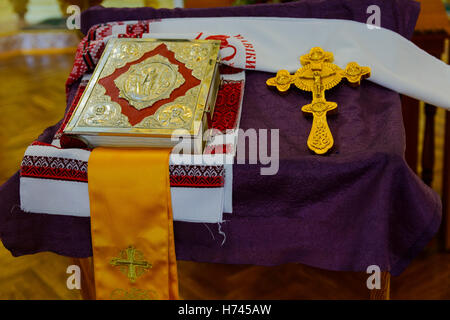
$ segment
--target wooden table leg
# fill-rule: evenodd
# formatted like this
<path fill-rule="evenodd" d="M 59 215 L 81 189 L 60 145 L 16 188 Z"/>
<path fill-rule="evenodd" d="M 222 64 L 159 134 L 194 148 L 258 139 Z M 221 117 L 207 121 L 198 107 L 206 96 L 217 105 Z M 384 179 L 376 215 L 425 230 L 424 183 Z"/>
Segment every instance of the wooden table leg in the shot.
<path fill-rule="evenodd" d="M 89 258 L 74 258 L 74 264 L 79 266 L 81 273 L 81 295 L 84 300 L 96 300 L 95 293 L 95 289 L 94 274 L 92 257 Z"/>
<path fill-rule="evenodd" d="M 441 234 L 443 239 L 442 243 L 445 251 L 450 251 L 450 111 L 446 111 L 445 137 L 444 144 L 444 158 L 443 181 L 443 192 L 442 196 L 443 214 L 443 219 L 441 227 Z"/>
<path fill-rule="evenodd" d="M 435 117 L 437 108 L 434 106 L 425 103 L 425 129 L 423 145 L 422 158 L 422 179 L 427 185 L 431 186 L 433 179 L 435 155 Z"/>
<path fill-rule="evenodd" d="M 370 290 L 370 300 L 390 300 L 390 277 L 391 277 L 389 272 L 382 272 L 381 275 L 381 287 L 380 289 L 376 289 Z"/>

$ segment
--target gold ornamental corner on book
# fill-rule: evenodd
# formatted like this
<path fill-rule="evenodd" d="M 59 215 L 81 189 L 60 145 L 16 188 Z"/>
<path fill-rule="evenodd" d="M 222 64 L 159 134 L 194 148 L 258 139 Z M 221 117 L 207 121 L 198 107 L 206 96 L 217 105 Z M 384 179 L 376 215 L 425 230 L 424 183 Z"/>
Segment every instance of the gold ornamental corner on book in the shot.
<path fill-rule="evenodd" d="M 148 138 L 142 144 L 161 146 L 168 144 L 172 134 L 182 132 L 181 136 L 186 135 L 192 138 L 200 136 L 207 128 L 208 121 L 212 116 L 220 80 L 218 70 L 220 41 L 209 40 L 161 39 L 125 39 L 115 38 L 109 40 L 92 76 L 64 131 L 65 134 L 75 135 L 94 146 L 111 144 L 126 145 L 128 140 L 121 140 L 116 137 L 141 137 Z"/>

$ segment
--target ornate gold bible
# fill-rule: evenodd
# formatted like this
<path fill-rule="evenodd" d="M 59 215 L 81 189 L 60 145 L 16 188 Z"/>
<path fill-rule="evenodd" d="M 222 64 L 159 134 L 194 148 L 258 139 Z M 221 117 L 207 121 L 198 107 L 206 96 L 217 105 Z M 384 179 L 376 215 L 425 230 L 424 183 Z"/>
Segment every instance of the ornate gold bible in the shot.
<path fill-rule="evenodd" d="M 202 153 L 204 142 L 203 135 L 211 121 L 220 80 L 218 68 L 220 41 L 210 40 L 174 40 L 152 39 L 133 39 L 120 38 L 109 40 L 88 84 L 63 133 L 74 136 L 94 147 L 98 146 L 113 147 L 171 147 L 181 142 L 193 153 Z"/>

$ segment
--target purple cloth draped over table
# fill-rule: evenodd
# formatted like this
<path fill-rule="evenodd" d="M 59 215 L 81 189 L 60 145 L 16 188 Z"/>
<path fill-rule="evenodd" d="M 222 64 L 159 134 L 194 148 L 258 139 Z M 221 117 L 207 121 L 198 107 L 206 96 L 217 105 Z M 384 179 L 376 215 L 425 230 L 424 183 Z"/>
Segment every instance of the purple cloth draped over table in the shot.
<path fill-rule="evenodd" d="M 327 93 L 327 99 L 338 103 L 338 115 L 328 117 L 335 140 L 335 149 L 329 156 L 312 156 L 305 146 L 312 120 L 303 116 L 299 107 L 310 102 L 310 95 L 293 89 L 283 97 L 266 88 L 265 81 L 271 74 L 248 70 L 241 123 L 241 128 L 280 129 L 280 170 L 275 176 L 260 176 L 260 165 L 235 165 L 233 169 L 233 214 L 224 214 L 225 222 L 220 225 L 175 222 L 176 251 L 178 259 L 210 262 L 273 265 L 291 262 L 297 262 L 332 270 L 365 271 L 368 266 L 375 264 L 395 275 L 399 274 L 436 233 L 441 222 L 441 203 L 438 195 L 420 181 L 407 165 L 404 159 L 405 140 L 399 94 L 367 81 L 358 88 L 352 88 L 343 83 Z M 374 0 L 307 0 L 289 4 L 206 9 L 118 9 L 95 7 L 82 14 L 82 28 L 85 33 L 92 25 L 111 21 L 180 17 L 259 16 L 345 19 L 366 22 L 368 15 L 366 11 L 369 5 L 378 5 L 381 9 L 382 26 L 409 38 L 412 34 L 419 11 L 419 3 L 407 0 L 390 1 Z M 0 188 L 0 235 L 5 246 L 16 256 L 44 251 L 52 251 L 66 256 L 86 257 L 91 255 L 90 223 L 89 218 L 23 213 L 19 206 L 19 181 L 17 173 Z M 46 130 L 38 139 L 50 142 L 58 124 Z M 78 84 L 71 86 L 68 102 L 72 99 Z M 227 237 L 223 244 L 223 232 Z"/>

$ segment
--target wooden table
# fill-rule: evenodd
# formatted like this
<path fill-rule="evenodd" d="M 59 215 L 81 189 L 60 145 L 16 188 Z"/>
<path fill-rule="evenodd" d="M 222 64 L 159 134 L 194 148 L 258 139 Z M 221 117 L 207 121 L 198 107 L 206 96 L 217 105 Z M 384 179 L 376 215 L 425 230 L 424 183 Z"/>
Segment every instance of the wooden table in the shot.
<path fill-rule="evenodd" d="M 444 6 L 441 0 L 421 0 L 422 8 L 412 41 L 417 45 L 431 54 L 440 59 L 444 49 L 444 42 L 450 32 L 450 28 Z M 419 115 L 419 101 L 405 96 L 402 97 L 403 107 L 403 113 L 407 138 L 406 145 L 406 158 L 408 163 L 413 170 L 417 172 L 417 162 Z M 436 110 L 436 106 L 426 105 L 425 111 L 426 117 L 426 124 L 422 162 L 423 172 L 422 177 L 425 182 L 430 185 L 433 177 L 434 151 L 434 117 Z M 94 277 L 92 267 L 92 258 L 86 259 L 75 259 L 75 263 L 81 267 L 82 273 L 82 294 L 84 299 L 95 299 Z M 450 112 L 447 112 L 445 156 L 444 179 L 444 212 L 450 211 L 450 202 L 448 206 L 446 199 L 450 199 Z M 370 293 L 370 299 L 379 300 L 384 300 L 389 299 L 390 293 L 390 273 L 383 272 L 381 281 L 383 287 L 379 290 L 372 290 Z M 185 0 L 185 7 L 211 7 L 210 1 L 194 0 Z M 223 0 L 213 6 L 225 6 L 230 4 L 230 0 Z M 450 235 L 450 225 L 447 218 L 445 225 L 447 231 Z M 447 235 L 446 240 L 446 247 L 450 249 L 450 240 Z M 450 216 L 446 213 L 446 217 Z"/>

